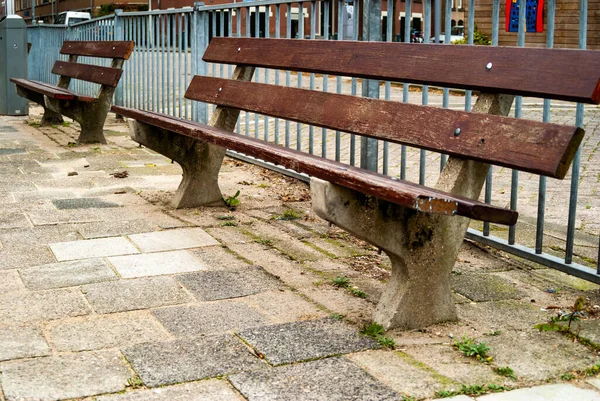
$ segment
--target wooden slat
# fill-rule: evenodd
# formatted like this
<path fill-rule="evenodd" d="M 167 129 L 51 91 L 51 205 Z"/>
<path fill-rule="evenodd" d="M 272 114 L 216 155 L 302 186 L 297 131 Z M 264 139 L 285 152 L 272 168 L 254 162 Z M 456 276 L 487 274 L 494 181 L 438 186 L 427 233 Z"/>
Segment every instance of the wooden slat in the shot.
<path fill-rule="evenodd" d="M 385 80 L 407 82 L 478 90 L 489 93 L 500 93 L 548 98 L 589 103 L 600 103 L 600 52 L 594 51 L 563 49 L 539 49 L 529 48 L 427 44 L 279 39 L 228 38 L 214 37 L 202 58 L 206 61 L 302 71 Z M 486 68 L 491 62 L 491 70 Z"/>
<path fill-rule="evenodd" d="M 61 88 L 42 82 L 23 79 L 19 79 L 11 78 L 11 81 L 17 85 L 22 87 L 42 94 L 48 97 L 63 100 L 77 100 L 83 102 L 95 102 L 97 98 L 92 97 L 75 93 L 66 89 Z"/>
<path fill-rule="evenodd" d="M 552 124 L 485 114 L 480 114 L 373 99 L 279 86 L 199 76 L 194 76 L 186 93 L 186 98 L 258 113 L 407 145 L 558 178 L 564 178 L 584 134 L 583 130 L 573 126 Z M 455 136 L 456 130 L 460 130 L 459 136 Z"/>
<path fill-rule="evenodd" d="M 56 61 L 51 73 L 55 74 L 86 81 L 109 86 L 116 87 L 122 75 L 122 70 L 120 69 L 80 63 L 74 63 L 62 61 Z"/>
<path fill-rule="evenodd" d="M 95 57 L 108 58 L 128 59 L 133 51 L 135 44 L 133 41 L 65 41 L 61 49 L 60 53 L 63 54 Z"/>
<path fill-rule="evenodd" d="M 337 162 L 268 143 L 263 141 L 243 136 L 217 128 L 166 115 L 117 106 L 110 109 L 117 114 L 184 135 L 202 140 L 222 147 L 240 152 L 346 187 L 401 205 L 428 212 L 447 214 L 455 214 L 480 220 L 509 225 L 515 224 L 518 216 L 517 212 L 493 206 L 470 199 L 453 195 L 404 181 L 392 179 L 386 176 L 346 165 Z"/>

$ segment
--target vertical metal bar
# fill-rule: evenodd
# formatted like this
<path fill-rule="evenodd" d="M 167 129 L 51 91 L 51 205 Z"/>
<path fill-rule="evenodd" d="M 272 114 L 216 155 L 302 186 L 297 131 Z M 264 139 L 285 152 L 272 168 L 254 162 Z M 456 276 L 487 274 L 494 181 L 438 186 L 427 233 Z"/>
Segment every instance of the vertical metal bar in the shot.
<path fill-rule="evenodd" d="M 255 25 L 254 34 L 256 38 L 260 38 L 260 31 L 259 6 L 254 7 L 254 21 Z M 253 118 L 254 116 L 254 137 L 258 139 L 259 127 L 259 118 L 258 113 L 254 113 Z M 256 68 L 255 72 L 254 77 L 255 82 L 259 82 L 260 73 L 260 69 Z"/>
<path fill-rule="evenodd" d="M 451 44 L 451 18 L 453 2 L 452 0 L 446 0 L 445 17 L 444 23 L 445 27 L 444 34 L 444 44 Z M 443 88 L 443 93 L 442 104 L 443 108 L 449 108 L 449 88 Z M 446 163 L 447 159 L 447 155 L 441 153 L 440 158 L 440 172 L 442 171 Z M 439 42 L 439 37 L 440 36 L 436 37 L 436 42 Z M 437 25 L 437 18 L 436 23 Z M 437 8 L 436 11 L 437 14 Z"/>
<path fill-rule="evenodd" d="M 424 35 L 423 33 L 425 43 L 430 43 L 431 21 L 431 0 L 424 0 Z M 419 152 L 420 156 L 419 177 L 419 185 L 425 185 L 426 169 L 426 151 L 422 149 Z M 428 85 L 422 85 L 422 105 L 428 105 L 428 94 L 429 92 Z"/>
<path fill-rule="evenodd" d="M 353 8 L 353 40 L 358 41 L 358 22 L 360 14 L 360 3 L 355 0 Z M 356 138 L 354 134 L 350 134 L 350 165 L 354 166 L 356 163 L 355 159 L 356 155 Z M 351 92 L 352 96 L 356 96 L 357 92 L 357 79 L 352 77 Z"/>
<path fill-rule="evenodd" d="M 435 43 L 440 43 L 441 25 L 441 0 L 434 0 L 434 35 Z"/>
<path fill-rule="evenodd" d="M 152 63 L 153 67 L 152 81 L 153 99 L 153 111 L 159 111 L 160 104 L 159 97 L 159 81 L 158 76 L 160 67 L 159 56 L 159 43 L 158 39 L 160 35 L 158 22 L 161 16 L 157 16 L 157 17 L 153 19 L 153 37 L 152 41 L 153 45 L 153 50 L 152 55 L 153 59 Z M 195 9 L 194 16 L 194 23 L 196 27 L 196 30 L 199 29 L 199 12 Z M 196 44 L 198 43 L 196 39 L 195 38 Z M 194 107 L 195 105 L 191 106 Z"/>
<path fill-rule="evenodd" d="M 287 12 L 286 17 L 286 38 L 291 38 L 291 17 L 292 7 L 291 3 L 288 3 L 286 8 Z M 290 121 L 286 119 L 285 126 L 285 146 L 290 148 Z M 286 85 L 288 88 L 291 84 L 291 74 L 288 69 L 286 72 Z"/>
<path fill-rule="evenodd" d="M 143 108 L 142 103 L 143 100 L 142 95 L 144 89 L 142 83 L 143 73 L 142 71 L 144 67 L 143 63 L 141 58 L 142 54 L 139 46 L 136 46 L 135 51 L 135 55 L 137 66 L 137 76 L 135 82 L 136 86 L 135 91 L 137 95 L 136 97 L 137 103 L 137 108 Z M 136 36 L 135 43 L 141 43 L 141 17 L 134 17 L 131 18 L 136 26 L 135 32 Z"/>
<path fill-rule="evenodd" d="M 372 42 L 381 40 L 381 0 L 364 0 L 363 5 L 363 40 Z M 366 137 L 361 137 L 361 145 L 360 164 L 361 168 L 377 172 L 378 170 L 378 140 Z M 380 94 L 380 81 L 371 79 L 362 79 L 362 97 L 379 98 Z"/>
<path fill-rule="evenodd" d="M 343 29 L 343 24 L 345 13 L 343 12 L 344 4 L 343 0 L 338 0 L 337 5 L 338 24 L 337 35 L 337 40 L 342 40 L 344 36 Z M 335 130 L 335 160 L 339 162 L 341 158 L 341 134 L 339 130 Z M 336 93 L 342 93 L 342 77 L 337 75 L 336 82 Z"/>
<path fill-rule="evenodd" d="M 251 17 L 250 7 L 246 7 L 245 10 L 245 31 L 246 37 L 251 37 Z M 245 136 L 249 136 L 250 114 L 249 112 L 245 112 Z M 258 75 L 258 73 L 256 70 L 255 73 L 255 79 Z"/>
<path fill-rule="evenodd" d="M 281 36 L 281 5 L 276 3 L 275 10 L 275 38 L 279 39 Z M 279 145 L 279 118 L 274 118 L 274 143 Z M 275 85 L 280 85 L 280 71 L 275 69 Z"/>
<path fill-rule="evenodd" d="M 120 14 L 121 14 L 122 10 L 115 10 L 114 22 L 114 26 L 115 32 L 114 31 L 115 40 L 124 40 L 124 33 L 123 18 L 119 18 Z M 119 82 L 119 83 L 115 91 L 115 98 L 114 105 L 124 106 L 124 93 L 123 82 Z"/>
<path fill-rule="evenodd" d="M 298 6 L 298 39 L 303 40 L 304 38 L 304 18 L 303 3 L 299 1 Z M 296 126 L 296 149 L 300 151 L 301 150 L 302 132 L 302 124 L 298 122 Z M 298 82 L 297 83 L 298 88 L 302 88 L 302 72 L 297 72 L 297 78 Z"/>
<path fill-rule="evenodd" d="M 566 249 L 565 256 L 565 264 L 572 264 L 575 229 L 578 192 L 580 173 L 581 151 L 581 145 L 575 155 L 572 165 L 572 173 L 569 206 Z M 586 49 L 587 34 L 588 0 L 580 0 L 579 49 Z M 583 128 L 584 106 L 582 103 L 577 103 L 576 110 L 576 126 Z M 598 264 L 600 265 L 600 258 Z"/>
<path fill-rule="evenodd" d="M 264 37 L 269 39 L 270 35 L 270 14 L 271 6 L 265 6 L 265 14 L 264 18 L 265 24 L 265 28 Z M 269 117 L 265 114 L 263 118 L 264 124 L 264 140 L 269 142 Z M 265 67 L 264 72 L 264 82 L 268 84 L 269 82 L 269 69 Z"/>
<path fill-rule="evenodd" d="M 394 27 L 395 23 L 394 19 L 395 11 L 395 0 L 387 0 L 387 14 L 386 37 L 386 42 L 392 42 L 393 40 Z M 382 170 L 382 174 L 387 175 L 389 168 L 389 141 L 383 141 L 383 151 Z M 385 100 L 390 100 L 391 94 L 391 84 L 388 80 L 385 83 Z"/>
<path fill-rule="evenodd" d="M 193 46 L 192 53 L 195 67 L 193 74 L 195 75 L 208 76 L 208 65 L 201 59 L 208 45 L 208 18 L 208 14 L 206 12 L 200 11 L 201 3 L 196 3 L 195 6 L 194 16 L 196 27 L 196 31 L 194 36 L 195 46 Z M 193 113 L 193 117 L 197 122 L 206 123 L 208 122 L 208 109 L 205 103 L 198 102 L 194 102 L 196 114 Z"/>
<path fill-rule="evenodd" d="M 329 30 L 330 8 L 330 3 L 331 2 L 327 1 L 322 2 L 323 6 L 323 21 L 322 34 L 324 40 L 329 40 Z M 322 128 L 321 141 L 321 157 L 327 157 L 327 129 Z M 323 92 L 328 92 L 328 75 L 324 73 L 323 78 Z"/>
<path fill-rule="evenodd" d="M 405 7 L 405 21 L 404 38 L 404 42 L 410 43 L 411 39 L 411 30 L 412 8 L 412 0 L 406 0 Z M 400 178 L 404 181 L 406 178 L 407 154 L 407 149 L 405 145 L 401 145 L 401 157 Z M 403 84 L 403 102 L 408 103 L 409 101 L 409 84 L 405 82 Z"/>
<path fill-rule="evenodd" d="M 473 45 L 474 41 L 474 37 L 475 25 L 474 20 L 475 4 L 475 0 L 469 0 L 468 5 L 468 28 L 467 26 L 468 36 L 467 41 L 468 45 Z M 465 90 L 465 111 L 470 111 L 472 106 L 472 90 Z"/>
<path fill-rule="evenodd" d="M 315 39 L 316 29 L 316 1 L 311 1 L 310 6 L 311 6 L 310 11 L 310 39 L 313 40 Z M 309 126 L 309 153 L 314 155 L 314 127 L 311 123 Z M 315 74 L 311 72 L 309 76 L 310 84 L 310 90 L 314 90 L 315 86 Z"/>
<path fill-rule="evenodd" d="M 167 99 L 167 104 L 168 114 L 175 115 L 174 92 L 173 78 L 173 74 L 175 69 L 174 62 L 174 54 L 173 41 L 172 28 L 174 24 L 174 14 L 166 14 L 167 21 L 166 25 L 167 35 L 167 79 L 166 83 Z"/>
<path fill-rule="evenodd" d="M 238 8 L 236 11 L 236 37 L 241 37 L 242 35 L 242 8 Z M 240 133 L 241 131 L 240 126 L 241 128 L 241 114 L 240 112 L 240 116 L 237 121 L 237 132 Z M 245 118 L 247 118 L 247 113 L 244 113 Z M 229 77 L 231 77 L 231 73 L 230 72 Z"/>
<path fill-rule="evenodd" d="M 544 230 L 545 216 L 546 188 L 547 180 L 545 176 L 541 175 L 539 178 L 538 205 L 536 227 L 536 240 L 535 251 L 537 254 L 541 254 L 543 250 L 543 242 Z M 546 7 L 547 11 L 547 16 L 546 21 L 547 25 L 546 48 L 552 48 L 554 44 L 555 0 L 548 0 Z M 550 99 L 544 99 L 543 114 L 543 122 L 550 122 L 550 112 L 551 104 Z"/>

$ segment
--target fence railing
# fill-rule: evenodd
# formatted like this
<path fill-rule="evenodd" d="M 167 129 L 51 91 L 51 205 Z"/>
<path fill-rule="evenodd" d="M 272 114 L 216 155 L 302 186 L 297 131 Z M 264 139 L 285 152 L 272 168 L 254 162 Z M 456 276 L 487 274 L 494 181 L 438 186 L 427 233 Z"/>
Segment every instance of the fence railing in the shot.
<path fill-rule="evenodd" d="M 457 11 L 453 1 L 446 1 L 443 10 L 441 0 L 388 0 L 381 3 L 364 0 L 365 10 L 361 10 L 357 1 L 351 6 L 340 0 L 299 1 L 268 0 L 209 6 L 197 3 L 191 8 L 145 12 L 118 12 L 114 15 L 77 24 L 68 28 L 43 25 L 28 29 L 29 40 L 32 44 L 29 66 L 29 78 L 55 83 L 56 79 L 49 72 L 63 40 L 133 40 L 137 45 L 131 59 L 125 64 L 123 77 L 115 95 L 115 104 L 165 113 L 204 122 L 214 110 L 213 106 L 189 101 L 183 96 L 193 75 L 231 76 L 232 66 L 204 63 L 201 58 L 211 38 L 217 36 L 295 38 L 303 39 L 412 41 L 439 42 L 441 34 L 450 46 L 452 22 L 466 21 L 467 45 L 474 43 L 477 10 L 475 0 L 465 0 L 466 12 Z M 491 168 L 482 198 L 487 202 L 509 207 L 520 212 L 520 223 L 507 229 L 473 222 L 466 237 L 516 255 L 600 284 L 599 246 L 600 208 L 595 192 L 600 185 L 593 175 L 583 173 L 599 159 L 589 156 L 591 141 L 583 144 L 573 163 L 570 179 L 559 181 L 498 168 Z M 236 132 L 350 164 L 363 166 L 385 174 L 429 185 L 434 185 L 447 158 L 443 155 L 252 113 L 241 112 Z M 353 78 L 299 73 L 258 68 L 253 79 L 262 82 L 460 109 L 470 110 L 476 96 L 473 92 L 391 82 L 374 83 Z M 574 124 L 584 128 L 591 121 L 587 135 L 597 142 L 600 129 L 600 110 L 595 107 L 517 97 L 513 112 L 515 117 Z M 498 0 L 480 0 L 477 7 L 491 14 L 489 31 L 491 46 L 497 46 L 501 36 L 503 45 L 508 40 L 501 14 L 506 15 L 505 2 Z M 547 0 L 545 25 L 546 47 L 554 47 L 556 0 Z M 578 48 L 585 49 L 587 40 L 587 0 L 579 0 Z M 529 35 L 525 13 L 520 12 L 513 45 L 524 46 Z M 76 91 L 92 92 L 97 89 L 92 85 L 77 82 Z M 360 24 L 359 19 L 369 17 L 369 23 Z M 519 0 L 518 4 L 525 10 L 525 0 Z M 587 189 L 580 195 L 579 185 Z M 582 148 L 586 153 L 586 159 L 582 160 Z"/>

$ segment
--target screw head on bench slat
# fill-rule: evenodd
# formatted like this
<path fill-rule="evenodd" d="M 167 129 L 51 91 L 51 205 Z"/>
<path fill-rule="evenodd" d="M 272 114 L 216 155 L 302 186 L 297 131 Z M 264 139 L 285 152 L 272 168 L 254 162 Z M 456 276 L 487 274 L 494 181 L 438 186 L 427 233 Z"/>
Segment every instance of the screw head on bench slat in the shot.
<path fill-rule="evenodd" d="M 218 90 L 218 92 L 222 92 L 222 88 L 220 87 Z"/>
<path fill-rule="evenodd" d="M 461 129 L 460 128 L 456 128 L 455 132 L 454 130 L 454 135 L 455 137 L 460 135 L 461 131 Z"/>
<path fill-rule="evenodd" d="M 240 46 L 237 50 L 239 53 L 241 51 L 241 47 Z"/>
<path fill-rule="evenodd" d="M 492 62 L 488 62 L 486 66 L 486 70 L 489 70 L 487 71 L 491 70 L 493 65 Z"/>

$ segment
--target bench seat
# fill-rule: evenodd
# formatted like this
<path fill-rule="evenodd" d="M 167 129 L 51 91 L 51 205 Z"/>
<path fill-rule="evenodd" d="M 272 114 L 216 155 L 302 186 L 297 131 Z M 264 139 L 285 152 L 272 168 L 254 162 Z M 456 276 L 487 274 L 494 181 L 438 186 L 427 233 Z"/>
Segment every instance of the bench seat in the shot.
<path fill-rule="evenodd" d="M 97 101 L 97 98 L 83 95 L 42 82 L 32 80 L 11 78 L 11 82 L 20 87 L 40 93 L 50 98 L 62 100 L 72 100 L 89 103 Z"/>
<path fill-rule="evenodd" d="M 468 198 L 447 193 L 406 181 L 393 179 L 387 176 L 298 151 L 210 126 L 163 114 L 117 106 L 113 106 L 111 110 L 120 115 L 150 125 L 245 154 L 250 154 L 263 160 L 277 164 L 293 170 L 362 192 L 367 195 L 375 196 L 384 200 L 425 212 L 449 215 L 457 215 L 507 225 L 515 224 L 519 213 L 503 208 L 497 207 Z"/>

